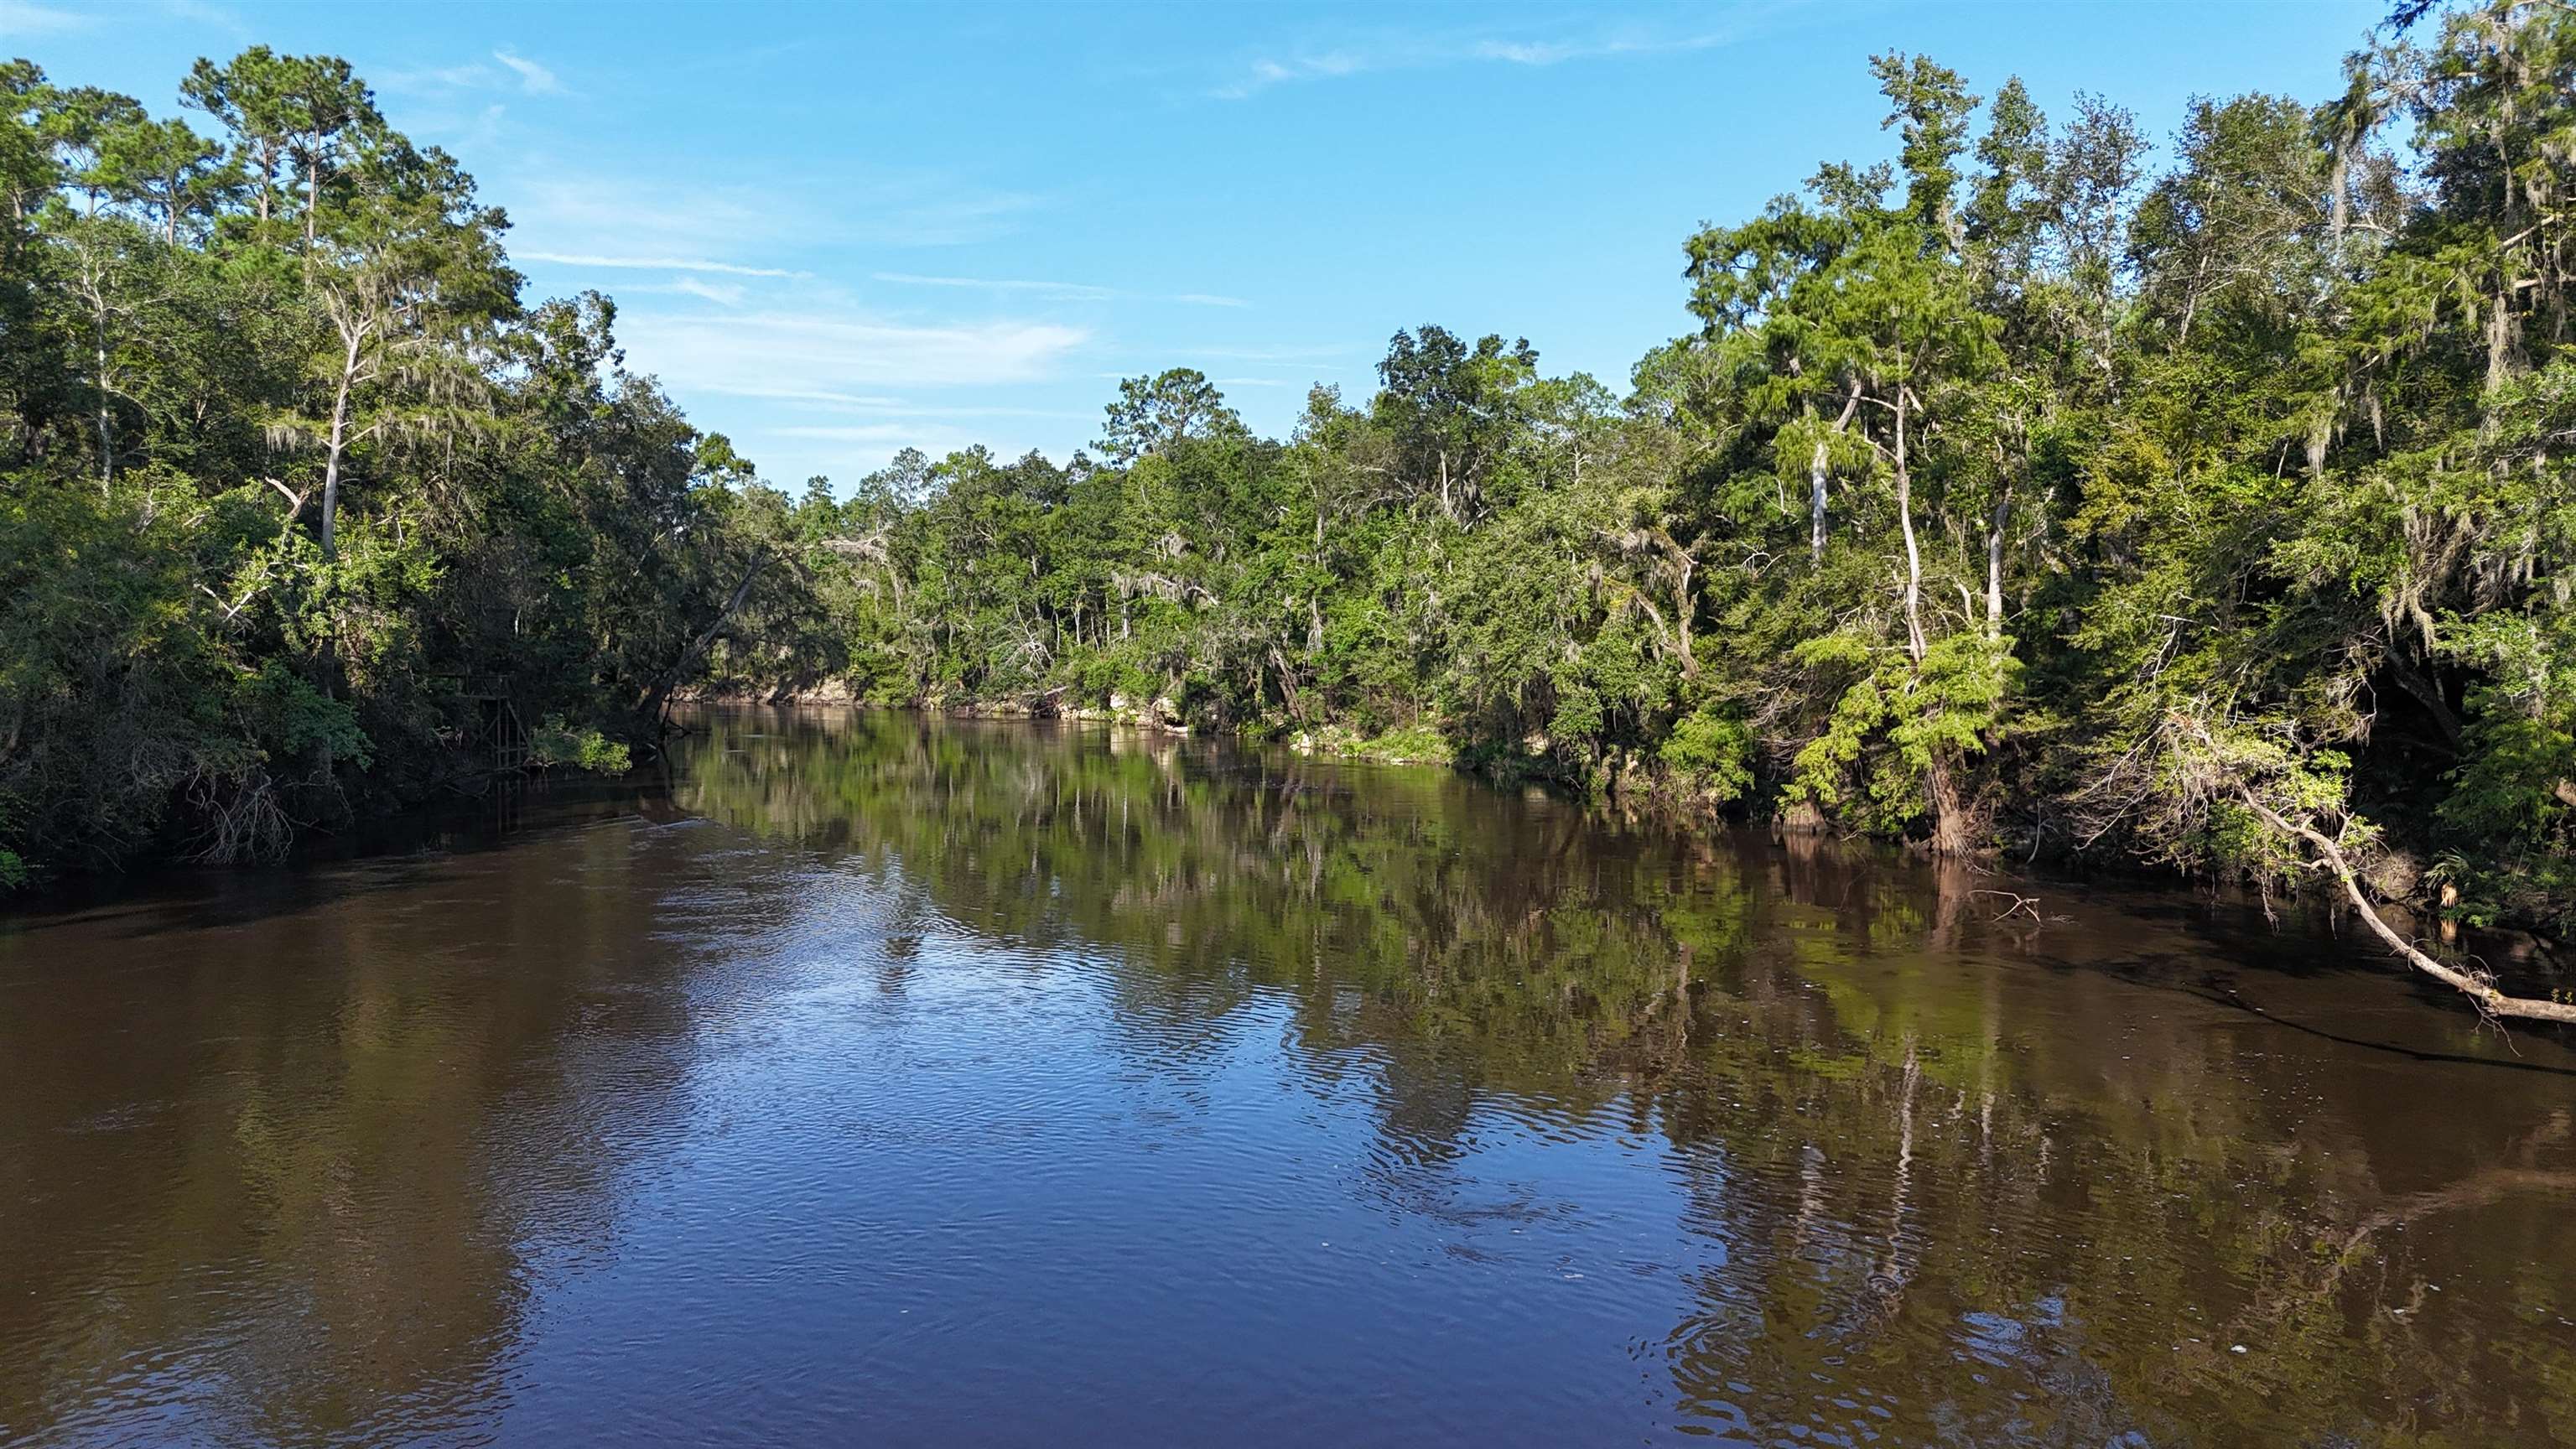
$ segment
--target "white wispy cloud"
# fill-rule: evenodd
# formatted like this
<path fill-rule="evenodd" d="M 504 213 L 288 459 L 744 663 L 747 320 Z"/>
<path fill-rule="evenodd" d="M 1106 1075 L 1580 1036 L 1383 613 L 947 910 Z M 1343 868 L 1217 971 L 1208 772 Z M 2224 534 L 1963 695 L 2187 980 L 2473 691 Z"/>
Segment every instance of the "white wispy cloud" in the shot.
<path fill-rule="evenodd" d="M 483 107 L 471 120 L 448 123 L 441 128 L 457 139 L 456 143 L 469 154 L 495 148 L 500 144 L 507 107 L 503 104 L 496 102 Z"/>
<path fill-rule="evenodd" d="M 610 269 L 686 272 L 772 278 L 807 278 L 810 273 L 788 269 L 750 266 L 705 259 L 658 257 L 629 257 L 534 250 L 523 250 L 512 253 L 516 259 L 567 266 Z"/>
<path fill-rule="evenodd" d="M 565 94 L 565 89 L 557 75 L 547 67 L 504 48 L 493 51 L 493 58 L 517 76 L 521 91 L 533 95 Z"/>
<path fill-rule="evenodd" d="M 238 36 L 249 34 L 250 27 L 240 16 L 230 10 L 199 0 L 159 0 L 159 10 L 173 18 L 219 29 Z"/>
<path fill-rule="evenodd" d="M 995 279 L 925 275 L 895 272 L 871 273 L 872 280 L 890 284 L 1022 293 L 1062 300 L 1106 301 L 1116 295 L 1110 288 L 1087 285 L 1024 279 Z"/>
<path fill-rule="evenodd" d="M 531 248 L 585 256 L 618 256 L 639 249 L 636 238 L 650 237 L 656 250 L 726 259 L 749 251 L 772 256 L 808 248 L 853 246 L 930 247 L 987 241 L 1006 235 L 1042 203 L 1033 195 L 997 190 L 940 173 L 832 173 L 812 169 L 794 176 L 699 178 L 669 174 L 618 175 L 571 169 L 541 156 L 493 175 L 495 194 L 504 194 L 518 236 Z"/>
<path fill-rule="evenodd" d="M 378 92 L 409 97 L 436 97 L 448 92 L 489 88 L 497 77 L 490 67 L 479 63 L 445 67 L 409 67 L 387 66 L 371 67 L 367 72 L 368 81 Z"/>
<path fill-rule="evenodd" d="M 981 442 L 1005 457 L 1081 435 L 1097 412 L 1022 405 L 1011 389 L 1062 379 L 1065 361 L 1088 344 L 1089 334 L 1078 328 L 1031 320 L 917 325 L 868 312 L 826 283 L 802 282 L 748 310 L 690 309 L 659 296 L 641 297 L 620 312 L 618 329 L 630 366 L 657 377 L 702 423 L 729 433 L 772 477 L 857 476 L 906 446 L 940 456 Z"/>
<path fill-rule="evenodd" d="M 973 187 L 940 177 L 890 177 L 857 182 L 839 227 L 847 240 L 898 246 L 930 247 L 960 245 L 993 239 L 1015 230 L 1020 216 L 1039 207 L 1040 199 L 1026 194 Z"/>
<path fill-rule="evenodd" d="M 783 436 L 856 439 L 890 436 L 967 419 L 1024 419 L 1089 422 L 1099 417 L 1098 411 L 993 407 L 948 407 L 901 404 L 884 409 L 882 421 L 845 424 L 788 424 L 772 430 Z"/>
<path fill-rule="evenodd" d="M 905 400 L 886 395 L 866 395 L 806 387 L 780 387 L 744 386 L 718 382 L 706 384 L 704 390 L 719 395 L 819 404 L 835 410 L 868 411 L 894 411 L 910 406 Z"/>
<path fill-rule="evenodd" d="M 1205 293 L 1158 294 L 1124 292 L 1104 286 L 1039 280 L 925 275 L 895 272 L 872 272 L 872 280 L 889 284 L 981 290 L 1032 295 L 1054 300 L 1077 301 L 1143 300 L 1198 306 L 1245 308 L 1253 305 L 1244 299 Z"/>
<path fill-rule="evenodd" d="M 1327 344 L 1302 346 L 1205 346 L 1155 349 L 1160 353 L 1226 361 L 1294 365 L 1327 362 L 1366 350 L 1355 344 Z"/>
<path fill-rule="evenodd" d="M 94 16 L 28 3 L 24 0 L 0 0 L 0 37 L 12 38 L 58 34 L 87 29 L 94 23 Z"/>
<path fill-rule="evenodd" d="M 793 425 L 773 429 L 780 436 L 839 442 L 906 443 L 919 436 L 921 430 L 907 422 L 858 425 Z"/>
<path fill-rule="evenodd" d="M 862 394 L 872 386 L 987 386 L 1041 379 L 1090 337 L 1085 330 L 1053 323 L 1012 321 L 949 325 L 908 325 L 826 305 L 818 299 L 809 310 L 708 314 L 652 313 L 627 317 L 620 326 L 633 357 L 683 394 L 696 387 L 748 396 L 820 391 Z"/>
<path fill-rule="evenodd" d="M 770 387 L 709 384 L 699 389 L 707 394 L 806 404 L 821 412 L 880 417 L 956 419 L 977 418 L 1016 418 L 1088 421 L 1097 416 L 1097 412 L 989 404 L 925 404 L 916 399 L 884 393 L 859 394 L 811 387 Z"/>
<path fill-rule="evenodd" d="M 1483 33 L 1382 32 L 1328 46 L 1254 58 L 1206 92 L 1215 99 L 1243 100 L 1283 84 L 1479 62 L 1541 67 L 1585 59 L 1689 52 L 1721 46 L 1739 37 L 1740 26 L 1731 25 L 1683 31 L 1632 25 L 1553 35 L 1502 35 Z"/>
<path fill-rule="evenodd" d="M 1243 74 L 1210 90 L 1209 94 L 1217 99 L 1240 100 L 1281 84 L 1304 80 L 1339 78 L 1372 71 L 1432 64 L 1434 53 L 1413 44 L 1398 42 L 1365 49 L 1342 49 L 1292 55 L 1284 59 L 1264 58 L 1254 60 Z"/>
<path fill-rule="evenodd" d="M 779 468 L 763 467 L 763 471 L 783 478 L 803 473 L 852 478 L 863 475 L 906 448 L 916 448 L 935 460 L 981 445 L 997 458 L 1011 460 L 1032 449 L 1031 439 L 928 422 L 902 421 L 855 425 L 799 425 L 767 430 L 766 436 L 777 444 L 769 451 L 787 455 Z"/>
<path fill-rule="evenodd" d="M 1658 35 L 1638 32 L 1610 33 L 1583 40 L 1534 41 L 1481 40 L 1473 49 L 1473 58 L 1532 67 L 1547 67 L 1574 60 L 1621 56 L 1686 52 L 1716 47 L 1736 37 L 1730 30 L 1678 35 Z"/>
<path fill-rule="evenodd" d="M 430 98 L 461 91 L 513 89 L 527 95 L 571 95 L 554 70 L 504 47 L 490 53 L 493 64 L 479 60 L 444 66 L 375 68 L 371 79 L 377 89 L 391 94 Z M 195 4 L 198 0 L 169 0 L 175 4 Z"/>
<path fill-rule="evenodd" d="M 905 445 L 940 454 L 980 439 L 1002 449 L 1077 431 L 1038 408 L 989 407 L 942 389 L 1002 392 L 994 401 L 1042 401 L 1006 391 L 1060 380 L 1065 359 L 1092 345 L 1085 327 L 1037 314 L 1107 293 L 1074 283 L 1003 277 L 1026 285 L 998 288 L 933 267 L 904 270 L 893 248 L 987 241 L 1013 231 L 1041 200 L 932 170 L 900 171 L 830 161 L 787 177 L 732 170 L 719 174 L 603 172 L 523 151 L 487 179 L 487 191 L 511 212 L 515 256 L 547 286 L 599 285 L 621 298 L 617 330 L 630 367 L 656 377 L 707 426 L 724 430 L 776 477 L 855 474 Z M 894 285 L 926 289 L 897 307 L 865 282 L 872 261 Z M 812 432 L 825 428 L 875 430 L 861 435 Z"/>
<path fill-rule="evenodd" d="M 682 274 L 662 283 L 648 284 L 621 283 L 615 293 L 621 297 L 640 295 L 681 295 L 695 297 L 724 306 L 739 306 L 747 296 L 747 288 L 736 283 L 711 283 Z"/>

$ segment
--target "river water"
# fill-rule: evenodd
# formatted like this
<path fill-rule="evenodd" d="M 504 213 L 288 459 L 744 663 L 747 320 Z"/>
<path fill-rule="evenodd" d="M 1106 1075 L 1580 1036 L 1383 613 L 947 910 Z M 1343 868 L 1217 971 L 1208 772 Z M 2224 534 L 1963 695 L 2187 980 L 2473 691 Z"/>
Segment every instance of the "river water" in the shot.
<path fill-rule="evenodd" d="M 397 851 L 267 872 L 180 875 L 106 902 L 0 921 L 0 1444 L 1378 1444 L 2576 1445 L 2576 1052 L 2542 1031 L 2502 1036 L 2401 976 L 2362 938 L 2181 892 L 2012 880 L 1752 835 L 1682 834 L 1432 770 L 1339 764 L 1103 730 L 826 713 L 710 713 L 660 782 L 547 786 Z"/>

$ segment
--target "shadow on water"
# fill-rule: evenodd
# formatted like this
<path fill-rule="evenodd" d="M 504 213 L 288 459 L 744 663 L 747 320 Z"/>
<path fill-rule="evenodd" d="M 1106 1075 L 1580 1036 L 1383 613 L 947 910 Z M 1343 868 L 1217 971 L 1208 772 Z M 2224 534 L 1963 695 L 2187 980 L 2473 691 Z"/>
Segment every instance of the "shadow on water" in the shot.
<path fill-rule="evenodd" d="M 298 912 L 353 891 L 417 889 L 432 884 L 446 861 L 455 856 L 506 849 L 529 831 L 558 831 L 635 820 L 664 824 L 687 818 L 672 806 L 668 776 L 639 772 L 620 781 L 516 775 L 493 778 L 477 792 L 452 794 L 418 809 L 364 824 L 345 834 L 312 836 L 285 864 L 232 867 L 169 867 L 137 880 L 111 876 L 75 879 L 0 913 L 0 935 L 79 929 L 115 929 L 138 939 L 168 931 L 247 925 L 272 915 Z"/>
<path fill-rule="evenodd" d="M 2539 1032 L 2502 1040 L 2351 946 L 2296 921 L 2275 932 L 2223 902 L 2096 883 L 2024 883 L 1792 839 L 1677 833 L 1434 771 L 1347 765 L 1157 736 L 867 714 L 724 711 L 683 746 L 668 803 L 607 795 L 532 804 L 524 831 L 427 860 L 311 866 L 234 903 L 219 882 L 134 921 L 100 914 L 0 934 L 0 1204 L 0 1441 L 553 1442 L 592 1436 L 731 1442 L 1594 1442 L 1675 1435 L 1742 1444 L 2473 1444 L 2576 1442 L 2576 1114 L 2567 1044 Z M 2046 898 L 2046 919 L 1998 918 L 1997 887 Z"/>

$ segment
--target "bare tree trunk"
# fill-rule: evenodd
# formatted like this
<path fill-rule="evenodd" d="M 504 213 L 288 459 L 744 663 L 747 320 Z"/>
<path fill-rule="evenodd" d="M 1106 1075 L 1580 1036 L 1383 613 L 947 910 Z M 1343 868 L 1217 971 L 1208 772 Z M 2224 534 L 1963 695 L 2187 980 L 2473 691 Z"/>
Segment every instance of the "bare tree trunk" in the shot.
<path fill-rule="evenodd" d="M 2208 267 L 2208 260 L 2205 252 L 2197 263 L 2192 284 L 2187 296 L 2175 342 L 2176 350 L 2187 346 L 2189 333 L 2202 295 L 2201 289 Z"/>
<path fill-rule="evenodd" d="M 1277 672 L 1285 702 L 1292 715 L 1301 725 L 1308 722 L 1302 695 L 1297 689 L 1292 669 L 1281 650 L 1274 643 L 1269 650 L 1270 661 Z"/>
<path fill-rule="evenodd" d="M 2506 382 L 2509 372 L 2510 346 L 2510 323 L 2507 294 L 2500 292 L 2491 301 L 2487 334 L 2487 387 L 2491 392 Z"/>
<path fill-rule="evenodd" d="M 670 696 L 684 676 L 702 657 L 726 624 L 740 608 L 757 578 L 766 568 L 772 556 L 764 547 L 758 552 L 716 616 L 693 640 L 676 663 L 650 690 L 639 713 L 654 722 L 658 731 L 664 717 Z"/>
<path fill-rule="evenodd" d="M 2003 611 L 2002 569 L 2012 490 L 2007 486 L 2001 490 L 1995 505 L 1987 541 L 1986 623 L 1989 638 L 2000 638 Z"/>
<path fill-rule="evenodd" d="M 1907 562 L 1907 575 L 1903 601 L 1910 659 L 1919 675 L 1928 653 L 1928 642 L 1921 615 L 1921 567 L 1919 546 L 1911 518 L 1911 485 L 1907 424 L 1911 390 L 1899 385 L 1895 406 L 1895 491 Z M 1935 856 L 1956 857 L 1975 853 L 1978 833 L 1946 752 L 1936 747 L 1931 753 L 1926 772 L 1927 797 L 1934 823 L 1930 847 Z"/>
<path fill-rule="evenodd" d="M 108 365 L 106 323 L 107 310 L 102 286 L 94 271 L 88 276 L 93 306 L 95 383 L 97 390 L 97 427 L 101 446 L 102 488 L 103 494 L 113 481 L 115 461 L 112 427 L 112 408 L 107 371 Z"/>
<path fill-rule="evenodd" d="M 349 398 L 358 369 L 363 330 L 343 327 L 346 344 L 343 369 L 336 390 L 328 439 L 320 531 L 320 545 L 326 561 L 336 558 L 336 517 L 342 458 L 345 450 Z"/>
<path fill-rule="evenodd" d="M 2464 738 L 2464 728 L 2459 718 L 2451 709 L 2436 682 L 2427 678 L 2392 648 L 2387 660 L 2391 677 L 2410 695 L 2423 705 L 2454 756 L 2461 750 Z"/>
<path fill-rule="evenodd" d="M 2325 868 L 2335 875 L 2365 925 L 2410 966 L 2470 996 L 2486 1014 L 2499 1017 L 2517 1017 L 2562 1022 L 2576 1022 L 2576 1003 L 2508 996 L 2484 979 L 2437 961 L 2388 924 L 2376 911 L 2350 862 L 2333 839 L 2308 825 L 2292 823 L 2267 806 L 2247 786 L 2237 785 L 2238 795 L 2255 815 L 2278 832 L 2301 839 L 2316 850 Z"/>
<path fill-rule="evenodd" d="M 2330 196 L 2329 257 L 2339 263 L 2343 255 L 2343 244 L 2348 222 L 2349 163 L 2351 152 L 2350 122 L 2335 140 L 2329 178 Z"/>
<path fill-rule="evenodd" d="M 1937 747 L 1931 753 L 1926 774 L 1927 795 L 1932 815 L 1932 835 L 1928 846 L 1935 857 L 1953 859 L 1974 855 L 1981 845 L 1979 823 L 1961 788 L 1947 752 Z"/>
<path fill-rule="evenodd" d="M 1917 539 L 1910 515 L 1910 471 L 1908 462 L 1907 417 L 1908 390 L 1900 385 L 1895 406 L 1895 492 L 1907 562 L 1907 575 L 1903 601 L 1911 661 L 1919 668 L 1927 655 L 1927 640 L 1920 618 L 1921 568 Z"/>
<path fill-rule="evenodd" d="M 346 437 L 347 405 L 358 360 L 358 333 L 344 333 L 349 338 L 342 374 L 337 388 L 326 454 L 326 470 L 319 542 L 326 563 L 336 559 L 335 529 L 340 468 Z M 326 698 L 337 698 L 337 650 L 336 619 L 326 619 L 321 651 L 321 687 Z M 335 768 L 332 746 L 326 740 L 321 749 L 321 768 L 326 779 Z"/>
<path fill-rule="evenodd" d="M 1694 608 L 1692 585 L 1696 561 L 1688 553 L 1677 550 L 1677 576 L 1675 594 L 1675 619 L 1683 674 L 1686 679 L 1697 678 L 1697 668 L 1691 635 L 1691 618 Z"/>
<path fill-rule="evenodd" d="M 1810 459 L 1811 561 L 1822 562 L 1827 539 L 1826 510 L 1827 506 L 1828 448 L 1821 436 L 1814 445 Z"/>
<path fill-rule="evenodd" d="M 1810 458 L 1811 510 L 1811 562 L 1821 563 L 1828 537 L 1827 518 L 1829 451 L 1825 438 L 1819 436 Z M 1848 427 L 1861 401 L 1861 379 L 1854 377 L 1845 404 L 1833 428 L 1836 434 Z"/>

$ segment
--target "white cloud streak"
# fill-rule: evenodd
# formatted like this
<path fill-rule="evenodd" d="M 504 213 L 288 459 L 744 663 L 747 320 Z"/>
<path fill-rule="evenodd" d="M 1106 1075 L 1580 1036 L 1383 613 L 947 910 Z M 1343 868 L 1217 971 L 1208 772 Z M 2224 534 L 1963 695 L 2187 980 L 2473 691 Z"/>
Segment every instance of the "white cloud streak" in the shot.
<path fill-rule="evenodd" d="M 546 66 L 504 48 L 493 51 L 493 58 L 517 76 L 521 91 L 531 95 L 557 95 L 566 93 L 558 76 Z"/>
<path fill-rule="evenodd" d="M 16 0 L 0 0 L 0 37 L 13 38 L 59 34 L 87 29 L 94 23 L 94 17 Z"/>
<path fill-rule="evenodd" d="M 1024 293 L 1059 300 L 1100 301 L 1109 299 L 1116 295 L 1111 289 L 1089 285 L 1018 279 L 989 279 L 890 272 L 872 273 L 872 280 L 889 284 Z"/>
<path fill-rule="evenodd" d="M 623 284 L 616 290 L 619 296 L 647 295 L 681 295 L 694 297 L 728 307 L 739 306 L 747 296 L 747 289 L 738 283 L 709 283 L 683 274 L 660 284 Z"/>
<path fill-rule="evenodd" d="M 159 9 L 174 18 L 222 30 L 237 36 L 247 35 L 250 29 L 240 16 L 224 8 L 198 0 L 160 0 Z"/>
<path fill-rule="evenodd" d="M 681 392 L 701 388 L 754 396 L 861 391 L 871 386 L 987 386 L 1041 379 L 1090 337 L 1084 330 L 1050 323 L 1012 321 L 944 326 L 903 325 L 851 312 L 768 310 L 733 314 L 646 314 L 625 319 L 621 326 L 632 356 Z"/>
<path fill-rule="evenodd" d="M 1097 416 L 1097 412 L 995 405 L 928 405 L 903 397 L 880 394 L 857 394 L 810 388 L 764 388 L 709 384 L 700 391 L 718 395 L 810 404 L 822 411 L 880 417 L 957 419 L 974 418 L 1018 418 L 1087 421 Z"/>
<path fill-rule="evenodd" d="M 1127 293 L 1103 286 L 1023 279 L 993 279 L 876 271 L 871 279 L 888 284 L 981 290 L 1024 294 L 1062 301 L 1106 301 L 1124 299 L 1246 309 L 1253 304 L 1243 299 L 1206 293 L 1158 294 Z"/>
<path fill-rule="evenodd" d="M 456 65 L 419 68 L 381 67 L 375 73 L 376 88 L 386 92 L 434 99 L 451 92 L 514 89 L 523 94 L 535 96 L 568 96 L 573 94 L 551 68 L 504 47 L 491 52 L 491 60 L 499 66 L 479 60 Z M 173 0 L 179 4 L 193 4 L 196 0 Z"/>
<path fill-rule="evenodd" d="M 786 269 L 749 266 L 704 259 L 678 258 L 628 257 L 533 250 L 514 252 L 516 259 L 564 266 L 607 269 L 672 271 L 770 278 L 807 278 L 811 273 Z"/>
<path fill-rule="evenodd" d="M 1334 345 L 1257 347 L 1214 346 L 1160 348 L 1155 350 L 1176 355 L 1241 362 L 1299 365 L 1326 362 L 1364 351 L 1360 346 L 1349 344 Z"/>
<path fill-rule="evenodd" d="M 486 178 L 509 187 L 509 209 L 517 232 L 532 248 L 588 256 L 621 256 L 648 236 L 656 248 L 719 257 L 756 248 L 773 255 L 811 248 L 863 245 L 934 247 L 993 240 L 1017 229 L 1020 216 L 1041 204 L 1033 196 L 990 189 L 936 173 L 805 174 L 767 181 L 739 176 L 699 181 L 667 174 L 624 176 L 568 171 L 542 158 Z"/>
<path fill-rule="evenodd" d="M 1328 48 L 1253 59 L 1241 72 L 1206 92 L 1215 99 L 1244 100 L 1280 85 L 1389 71 L 1422 69 L 1477 62 L 1543 67 L 1577 60 L 1691 52 L 1723 45 L 1738 37 L 1735 27 L 1680 33 L 1631 26 L 1566 37 L 1525 38 L 1392 32 Z"/>

